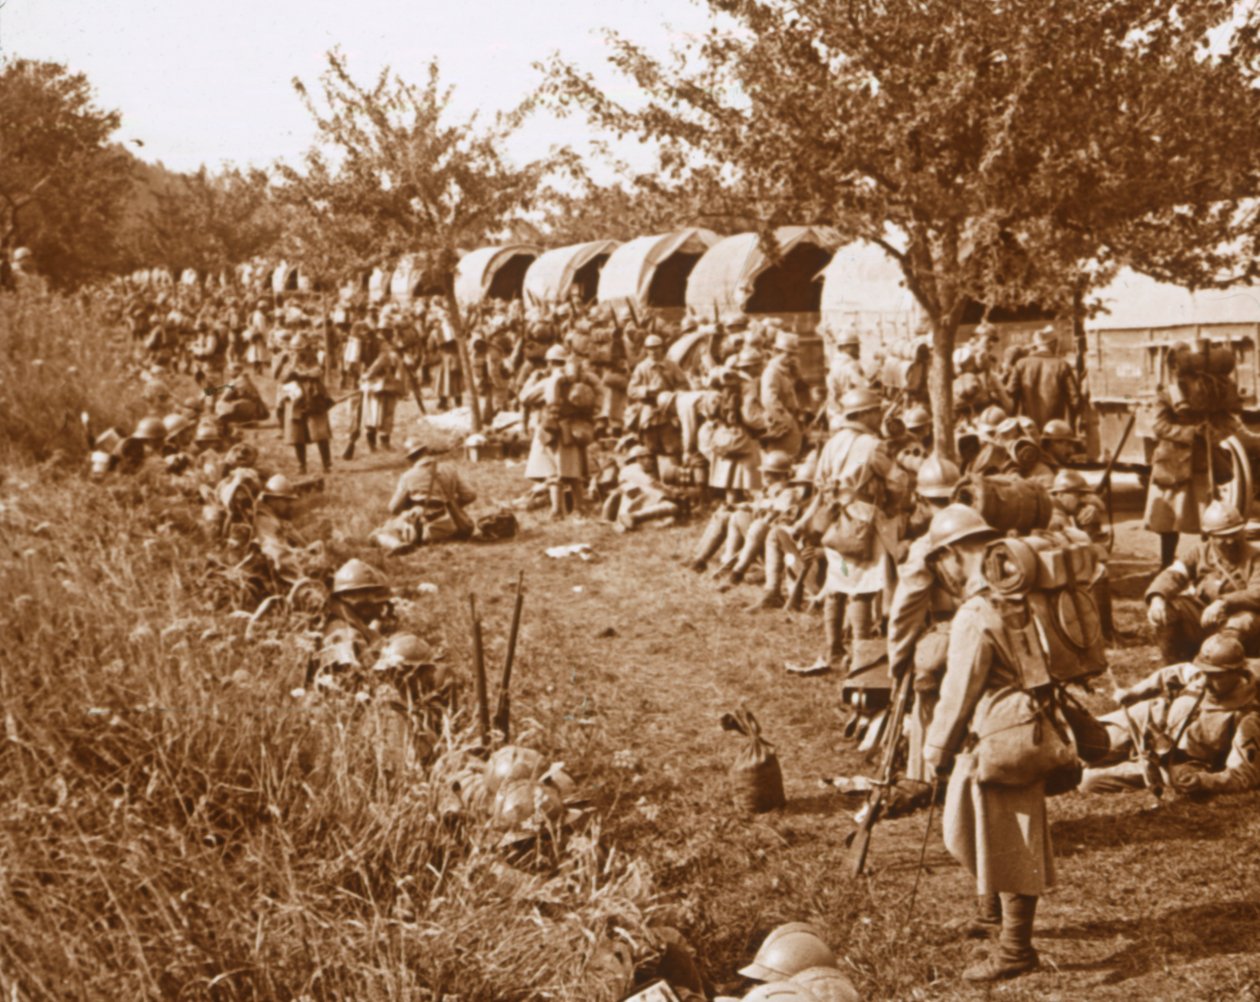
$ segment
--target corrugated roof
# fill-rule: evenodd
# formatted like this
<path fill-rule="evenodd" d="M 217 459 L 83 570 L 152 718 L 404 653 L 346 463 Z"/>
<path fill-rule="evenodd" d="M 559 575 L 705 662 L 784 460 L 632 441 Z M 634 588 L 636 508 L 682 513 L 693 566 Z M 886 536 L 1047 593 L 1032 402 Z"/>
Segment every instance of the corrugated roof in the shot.
<path fill-rule="evenodd" d="M 618 246 L 618 242 L 613 240 L 601 240 L 554 249 L 544 253 L 533 262 L 526 273 L 524 281 L 524 292 L 527 302 L 549 303 L 560 301 L 566 297 L 577 271 L 598 256 L 612 253 Z"/>
<path fill-rule="evenodd" d="M 612 254 L 601 271 L 597 298 L 602 304 L 632 300 L 637 307 L 646 308 L 649 288 L 656 268 L 679 251 L 700 254 L 712 247 L 720 241 L 718 235 L 707 229 L 694 227 L 667 233 L 638 237 L 619 246 Z"/>
<path fill-rule="evenodd" d="M 719 314 L 742 313 L 751 294 L 756 277 L 773 263 L 762 248 L 758 233 L 750 232 L 727 237 L 711 247 L 698 262 L 688 281 L 686 300 L 689 311 L 702 316 L 710 316 L 716 309 Z M 774 235 L 780 254 L 785 254 L 800 243 L 811 243 L 833 252 L 842 242 L 838 233 L 830 227 L 798 226 L 785 226 L 775 229 Z"/>

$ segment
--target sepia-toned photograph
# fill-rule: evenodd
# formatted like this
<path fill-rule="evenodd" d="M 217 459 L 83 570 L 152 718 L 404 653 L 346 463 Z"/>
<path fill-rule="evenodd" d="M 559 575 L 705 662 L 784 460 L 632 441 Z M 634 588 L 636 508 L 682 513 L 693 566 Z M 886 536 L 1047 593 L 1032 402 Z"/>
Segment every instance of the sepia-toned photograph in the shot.
<path fill-rule="evenodd" d="M 219 0 L 0 0 L 0 998 L 5 1002 L 1162 1002 L 1260 1002 L 1260 4 L 1250 0 L 474 0 Z"/>

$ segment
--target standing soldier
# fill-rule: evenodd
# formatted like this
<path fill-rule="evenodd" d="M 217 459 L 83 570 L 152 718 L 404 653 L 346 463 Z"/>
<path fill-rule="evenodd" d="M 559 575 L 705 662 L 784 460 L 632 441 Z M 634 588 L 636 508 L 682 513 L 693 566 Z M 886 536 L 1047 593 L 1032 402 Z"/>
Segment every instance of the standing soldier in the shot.
<path fill-rule="evenodd" d="M 402 360 L 388 340 L 383 340 L 376 358 L 364 373 L 363 392 L 363 423 L 366 429 L 366 437 L 370 451 L 375 451 L 378 439 L 382 448 L 389 450 L 397 402 L 404 390 L 408 374 Z"/>
<path fill-rule="evenodd" d="M 306 449 L 308 443 L 316 443 L 324 473 L 331 471 L 330 439 L 331 431 L 328 414 L 333 402 L 327 392 L 315 350 L 307 344 L 297 349 L 293 366 L 288 372 L 283 388 L 287 403 L 285 418 L 285 440 L 293 446 L 301 475 L 307 472 Z"/>
<path fill-rule="evenodd" d="M 844 658 L 843 629 L 846 623 L 854 642 L 871 638 L 874 630 L 876 598 L 892 590 L 896 577 L 894 558 L 897 545 L 897 530 L 887 513 L 898 505 L 905 486 L 903 471 L 894 463 L 878 433 L 881 421 L 882 399 L 873 389 L 850 390 L 841 401 L 844 422 L 821 450 L 816 473 L 817 498 L 806 519 L 820 536 L 826 556 L 827 578 L 824 593 L 825 664 L 836 668 Z"/>
<path fill-rule="evenodd" d="M 549 369 L 522 391 L 522 403 L 543 410 L 543 415 L 536 428 L 525 472 L 526 478 L 547 484 L 553 519 L 563 519 L 567 513 L 566 492 L 571 497 L 574 510 L 581 510 L 583 485 L 588 476 L 587 447 L 594 437 L 594 414 L 598 398 L 598 385 L 560 345 L 554 345 L 545 353 Z"/>
<path fill-rule="evenodd" d="M 1054 419 L 1064 420 L 1074 427 L 1079 403 L 1079 396 L 1075 373 L 1067 360 L 1059 355 L 1056 335 L 1053 326 L 1048 326 L 1035 333 L 1033 351 L 1018 361 L 1010 374 L 1007 389 L 1016 413 L 1022 413 L 1032 418 L 1040 429 Z"/>
<path fill-rule="evenodd" d="M 851 328 L 838 336 L 835 343 L 836 353 L 827 375 L 827 404 L 830 427 L 834 430 L 840 427 L 844 420 L 841 402 L 846 394 L 854 390 L 869 387 L 869 382 L 866 378 L 860 363 L 860 339 L 857 331 Z"/>
<path fill-rule="evenodd" d="M 647 356 L 636 365 L 629 382 L 628 395 L 632 405 L 629 426 L 636 430 L 641 441 L 654 455 L 668 455 L 676 458 L 681 453 L 681 442 L 675 413 L 672 406 L 674 394 L 688 389 L 687 378 L 677 364 L 666 357 L 664 342 L 658 335 L 651 334 L 643 341 Z"/>
<path fill-rule="evenodd" d="M 997 729 L 1002 707 L 1015 704 L 1021 713 L 1040 700 L 1051 682 L 1045 662 L 1019 655 L 1027 645 L 1017 646 L 1003 617 L 988 592 L 981 565 L 994 531 L 965 506 L 950 505 L 933 518 L 929 556 L 938 574 L 963 601 L 950 627 L 945 675 L 924 751 L 925 762 L 940 775 L 952 764 L 944 812 L 944 838 L 947 849 L 976 878 L 979 909 L 976 926 L 1000 929 L 997 952 L 965 970 L 963 977 L 971 982 L 991 982 L 1035 970 L 1040 962 L 1031 941 L 1038 898 L 1056 882 L 1045 800 L 1045 773 L 1017 784 L 1000 783 L 981 773 L 987 747 L 971 735 L 988 735 Z M 1048 719 L 1040 726 L 1045 741 L 1055 740 L 1059 733 Z M 1016 742 L 1033 729 L 1010 728 L 1010 742 Z M 1028 769 L 1029 778 L 1041 770 Z"/>
<path fill-rule="evenodd" d="M 798 417 L 800 407 L 796 392 L 799 340 L 796 335 L 785 331 L 778 331 L 775 336 L 772 356 L 761 377 L 760 396 L 765 425 L 762 445 L 766 450 L 786 453 L 793 461 L 801 451 L 802 432 Z"/>

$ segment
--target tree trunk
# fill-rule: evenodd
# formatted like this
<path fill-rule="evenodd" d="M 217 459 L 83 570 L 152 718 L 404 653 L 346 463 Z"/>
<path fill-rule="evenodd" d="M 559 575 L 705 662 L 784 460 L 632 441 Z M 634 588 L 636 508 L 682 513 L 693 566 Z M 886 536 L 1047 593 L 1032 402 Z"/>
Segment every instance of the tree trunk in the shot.
<path fill-rule="evenodd" d="M 931 364 L 929 369 L 928 384 L 929 396 L 932 408 L 934 449 L 939 456 L 957 462 L 956 443 L 954 431 L 953 383 L 954 379 L 953 358 L 958 322 L 951 317 L 934 318 L 932 324 Z"/>
<path fill-rule="evenodd" d="M 480 405 L 473 377 L 470 353 L 467 346 L 461 311 L 455 295 L 452 275 L 447 277 L 444 282 L 448 311 L 455 339 L 465 387 L 470 403 L 471 427 L 473 432 L 480 432 L 482 428 L 482 420 L 480 412 Z"/>

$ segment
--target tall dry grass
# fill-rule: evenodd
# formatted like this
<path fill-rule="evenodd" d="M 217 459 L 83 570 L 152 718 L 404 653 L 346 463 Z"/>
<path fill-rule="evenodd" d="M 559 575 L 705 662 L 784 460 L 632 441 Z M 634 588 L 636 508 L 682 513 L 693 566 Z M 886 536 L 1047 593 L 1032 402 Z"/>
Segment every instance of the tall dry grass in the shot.
<path fill-rule="evenodd" d="M 36 461 L 71 445 L 72 433 L 44 430 L 62 408 L 87 408 L 109 420 L 126 413 L 137 389 L 120 390 L 121 370 L 98 360 L 89 315 L 64 302 L 47 314 L 18 310 L 5 317 L 0 431 L 11 436 L 9 475 L 0 490 L 0 713 L 0 990 L 31 998 L 599 1000 L 614 990 L 587 966 L 603 943 L 641 936 L 652 908 L 650 882 L 638 866 L 604 850 L 597 822 L 568 839 L 564 851 L 509 859 L 483 817 L 449 815 L 449 771 L 402 764 L 373 710 L 342 702 L 314 704 L 290 695 L 306 669 L 299 623 L 277 619 L 265 634 L 246 639 L 243 620 L 213 610 L 201 598 L 203 544 L 179 530 L 160 479 L 141 476 L 103 487 Z M 78 359 L 79 380 L 35 382 L 33 393 L 12 392 L 10 373 L 36 379 L 71 358 Z M 444 762 L 464 761 L 464 732 L 456 719 L 443 739 Z M 44 368 L 21 355 L 42 345 Z"/>

